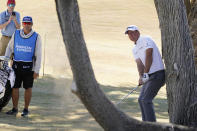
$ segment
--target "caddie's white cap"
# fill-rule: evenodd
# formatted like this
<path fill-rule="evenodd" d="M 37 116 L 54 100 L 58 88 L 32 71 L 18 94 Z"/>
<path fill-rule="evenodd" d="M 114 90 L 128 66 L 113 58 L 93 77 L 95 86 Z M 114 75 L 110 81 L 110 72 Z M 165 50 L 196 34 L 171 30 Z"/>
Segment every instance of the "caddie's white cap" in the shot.
<path fill-rule="evenodd" d="M 135 25 L 131 25 L 129 26 L 128 26 L 125 32 L 125 34 L 128 34 L 128 31 L 137 31 L 135 30 L 139 31 L 138 27 Z"/>

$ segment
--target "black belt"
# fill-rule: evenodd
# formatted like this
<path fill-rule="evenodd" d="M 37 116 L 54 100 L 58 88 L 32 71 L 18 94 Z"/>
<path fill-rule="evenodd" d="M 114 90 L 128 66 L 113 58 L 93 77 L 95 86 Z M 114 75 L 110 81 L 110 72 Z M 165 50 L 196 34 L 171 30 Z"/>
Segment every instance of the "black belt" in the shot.
<path fill-rule="evenodd" d="M 33 64 L 33 62 L 24 62 L 18 61 L 14 61 L 13 63 L 13 67 L 12 65 L 13 69 L 24 70 L 32 70 Z"/>
<path fill-rule="evenodd" d="M 11 36 L 9 36 L 1 35 L 4 37 L 11 38 Z"/>
<path fill-rule="evenodd" d="M 153 73 L 149 74 L 149 77 L 155 74 L 165 72 L 165 70 L 161 70 L 157 71 Z"/>

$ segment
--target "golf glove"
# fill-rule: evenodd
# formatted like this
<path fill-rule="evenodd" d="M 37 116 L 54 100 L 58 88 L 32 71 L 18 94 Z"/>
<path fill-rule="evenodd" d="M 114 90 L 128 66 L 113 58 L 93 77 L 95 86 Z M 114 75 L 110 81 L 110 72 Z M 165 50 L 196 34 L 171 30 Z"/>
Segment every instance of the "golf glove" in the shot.
<path fill-rule="evenodd" d="M 143 73 L 142 80 L 143 83 L 145 83 L 149 80 L 149 76 L 148 73 Z"/>

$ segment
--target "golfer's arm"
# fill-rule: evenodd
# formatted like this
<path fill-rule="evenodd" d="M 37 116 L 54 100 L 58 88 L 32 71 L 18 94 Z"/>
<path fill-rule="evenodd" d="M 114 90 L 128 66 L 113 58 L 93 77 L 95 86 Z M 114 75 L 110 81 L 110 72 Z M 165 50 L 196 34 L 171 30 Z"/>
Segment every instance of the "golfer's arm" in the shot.
<path fill-rule="evenodd" d="M 138 72 L 140 77 L 143 75 L 144 71 L 144 66 L 141 60 L 139 58 L 137 59 L 136 60 Z"/>
<path fill-rule="evenodd" d="M 144 73 L 148 73 L 152 64 L 153 59 L 152 56 L 153 48 L 148 48 L 146 51 L 146 55 L 145 64 Z"/>

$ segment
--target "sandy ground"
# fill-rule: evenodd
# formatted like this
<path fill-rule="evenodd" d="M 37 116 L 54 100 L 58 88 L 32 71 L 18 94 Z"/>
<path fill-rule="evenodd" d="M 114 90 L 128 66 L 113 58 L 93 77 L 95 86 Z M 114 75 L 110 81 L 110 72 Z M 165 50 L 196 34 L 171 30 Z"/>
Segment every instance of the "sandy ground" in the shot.
<path fill-rule="evenodd" d="M 7 117 L 5 113 L 11 106 L 11 101 L 9 104 L 0 115 L 0 126 L 7 130 L 46 130 L 91 131 L 102 130 L 100 127 L 89 114 L 77 98 L 70 92 L 70 88 L 72 80 L 72 75 L 67 57 L 56 13 L 56 10 L 54 0 L 34 0 L 30 1 L 22 0 L 17 0 L 16 11 L 20 11 L 21 17 L 28 15 L 33 17 L 34 23 L 33 29 L 41 35 L 43 44 L 43 61 L 40 74 L 42 79 L 36 81 L 31 105 L 31 114 L 29 118 L 25 119 L 21 118 L 20 114 L 16 117 Z M 147 0 L 81 0 L 79 2 L 82 27 L 84 34 L 84 38 L 86 42 L 96 78 L 110 99 L 115 102 L 129 91 L 130 87 L 134 87 L 137 85 L 138 75 L 135 63 L 131 53 L 131 51 L 133 44 L 124 33 L 127 26 L 133 24 L 137 25 L 140 29 L 142 35 L 150 35 L 156 42 L 159 48 L 161 44 L 159 26 L 156 12 L 153 1 Z M 167 107 L 165 93 L 165 87 L 160 92 L 156 100 L 156 111 L 160 122 L 167 122 Z M 137 91 L 135 95 L 128 99 L 120 108 L 129 115 L 140 119 L 140 113 L 137 104 L 137 97 L 140 91 Z M 0 11 L 6 10 L 6 0 L 2 0 L 0 3 Z M 23 100 L 23 95 L 21 97 L 20 109 L 22 110 Z M 21 89 L 21 95 L 23 92 Z"/>
<path fill-rule="evenodd" d="M 136 83 L 138 79 L 136 76 L 137 74 L 136 66 L 133 60 L 131 52 L 133 45 L 124 33 L 127 26 L 132 24 L 136 24 L 140 29 L 142 34 L 147 34 L 153 37 L 153 38 L 160 47 L 160 34 L 157 16 L 154 6 L 153 1 L 147 0 L 110 0 L 106 1 L 102 0 L 98 1 L 94 0 L 80 0 L 79 2 L 81 19 L 82 26 L 87 46 L 89 51 L 92 64 L 98 81 L 103 84 L 116 84 L 131 82 Z M 32 16 L 34 21 L 34 29 L 42 36 L 43 46 L 43 53 L 45 49 L 45 53 L 43 54 L 44 69 L 44 74 L 61 75 L 66 76 L 66 71 L 64 75 L 61 70 L 69 69 L 69 64 L 68 60 L 66 56 L 65 49 L 63 42 L 57 17 L 55 5 L 54 0 L 43 0 L 38 2 L 38 0 L 28 1 L 21 0 L 17 1 L 16 10 L 17 11 L 21 12 L 21 17 L 28 15 Z M 0 8 L 2 11 L 6 8 L 5 1 L 0 1 Z"/>

